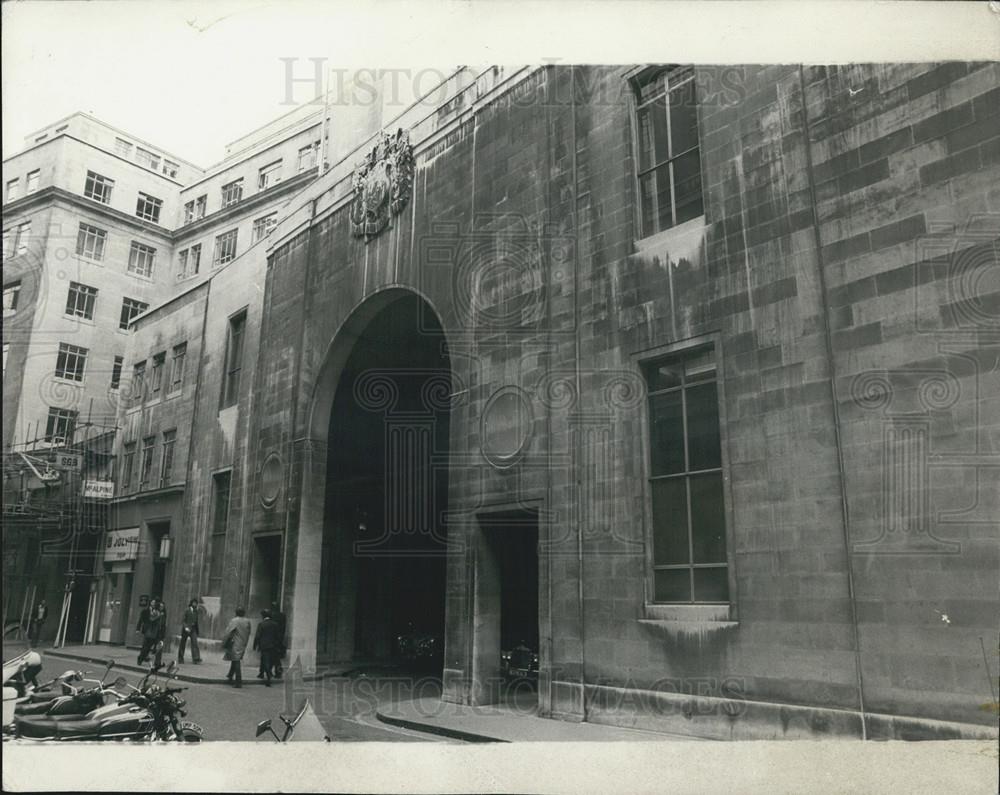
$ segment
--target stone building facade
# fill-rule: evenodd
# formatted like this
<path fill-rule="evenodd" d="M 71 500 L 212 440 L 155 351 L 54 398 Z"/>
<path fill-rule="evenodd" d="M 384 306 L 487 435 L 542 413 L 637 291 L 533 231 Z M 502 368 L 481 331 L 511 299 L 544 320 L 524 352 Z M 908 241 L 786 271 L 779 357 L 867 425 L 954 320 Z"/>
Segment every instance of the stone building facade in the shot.
<path fill-rule="evenodd" d="M 268 261 L 242 509 L 243 534 L 283 534 L 282 592 L 290 615 L 293 653 L 305 662 L 380 659 L 419 612 L 429 633 L 443 626 L 444 697 L 467 704 L 499 699 L 500 651 L 522 640 L 540 650 L 539 707 L 546 715 L 727 737 L 995 733 L 988 705 L 997 658 L 992 642 L 997 604 L 997 342 L 997 208 L 996 63 L 836 67 L 554 68 L 461 75 L 433 112 L 418 106 L 395 122 L 412 144 L 413 175 L 399 187 L 395 137 L 371 138 L 317 182 L 278 227 Z M 383 189 L 366 177 L 380 161 L 392 165 Z"/>
<path fill-rule="evenodd" d="M 502 653 L 521 643 L 539 653 L 537 704 L 542 715 L 727 738 L 997 736 L 991 690 L 996 684 L 998 432 L 998 207 L 997 64 L 815 66 L 460 68 L 438 91 L 395 118 L 357 114 L 328 171 L 285 204 L 267 241 L 138 321 L 135 361 L 199 333 L 196 380 L 176 428 L 189 438 L 164 590 L 173 616 L 191 596 L 207 595 L 215 617 L 278 600 L 289 617 L 290 653 L 307 667 L 398 659 L 400 635 L 438 637 L 445 700 L 480 705 L 503 699 Z"/>

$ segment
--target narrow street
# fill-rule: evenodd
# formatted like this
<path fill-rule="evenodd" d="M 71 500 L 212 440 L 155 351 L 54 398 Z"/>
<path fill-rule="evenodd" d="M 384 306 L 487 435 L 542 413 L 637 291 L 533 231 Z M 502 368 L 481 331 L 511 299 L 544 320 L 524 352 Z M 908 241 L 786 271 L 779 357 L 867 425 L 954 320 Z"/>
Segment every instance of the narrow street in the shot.
<path fill-rule="evenodd" d="M 269 717 L 280 727 L 277 715 L 293 715 L 307 697 L 331 740 L 381 742 L 459 742 L 380 723 L 375 714 L 379 697 L 391 692 L 398 695 L 406 685 L 402 680 L 378 677 L 353 679 L 339 677 L 307 682 L 289 679 L 277 681 L 269 688 L 248 680 L 256 676 L 255 666 L 246 665 L 244 675 L 248 678 L 241 689 L 222 684 L 176 682 L 171 685 L 187 688 L 181 696 L 186 700 L 187 719 L 199 724 L 205 731 L 206 740 L 254 741 L 256 724 Z M 93 676 L 98 667 L 42 653 L 43 669 L 39 681 L 46 681 L 66 670 L 82 670 Z M 4 643 L 4 660 L 24 652 L 25 645 L 18 643 Z M 132 685 L 142 677 L 133 671 L 112 671 L 109 681 L 121 675 Z M 269 733 L 260 740 L 274 742 Z"/>

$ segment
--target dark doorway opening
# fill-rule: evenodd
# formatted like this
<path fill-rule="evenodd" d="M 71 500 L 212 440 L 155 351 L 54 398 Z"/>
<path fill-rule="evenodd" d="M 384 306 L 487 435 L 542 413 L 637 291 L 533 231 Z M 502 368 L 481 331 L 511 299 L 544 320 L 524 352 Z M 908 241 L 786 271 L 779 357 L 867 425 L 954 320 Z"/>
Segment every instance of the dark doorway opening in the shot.
<path fill-rule="evenodd" d="M 485 676 L 496 676 L 500 686 L 495 699 L 524 709 L 537 706 L 537 694 L 540 646 L 539 609 L 538 512 L 524 510 L 479 515 L 484 541 L 479 564 L 479 592 L 477 598 L 477 624 L 480 636 L 477 645 L 484 658 L 480 667 Z"/>
<path fill-rule="evenodd" d="M 252 554 L 248 609 L 250 615 L 256 617 L 262 609 L 269 608 L 274 603 L 280 603 L 280 585 L 282 554 L 282 539 L 281 534 L 255 535 Z"/>
<path fill-rule="evenodd" d="M 403 294 L 378 313 L 358 334 L 339 379 L 331 411 L 327 469 L 327 481 L 317 658 L 326 662 L 355 662 L 361 667 L 386 665 L 440 674 L 443 659 L 446 530 L 443 518 L 447 505 L 451 367 L 444 333 L 432 309 L 416 295 Z"/>

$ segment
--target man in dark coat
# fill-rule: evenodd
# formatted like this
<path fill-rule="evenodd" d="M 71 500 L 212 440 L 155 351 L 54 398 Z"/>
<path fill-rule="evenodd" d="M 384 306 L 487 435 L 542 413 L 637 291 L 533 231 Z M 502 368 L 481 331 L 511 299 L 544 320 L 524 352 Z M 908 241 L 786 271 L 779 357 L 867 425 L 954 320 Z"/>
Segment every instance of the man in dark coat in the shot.
<path fill-rule="evenodd" d="M 142 634 L 142 643 L 138 657 L 138 664 L 143 665 L 149 655 L 150 651 L 154 651 L 154 664 L 159 667 L 162 663 L 163 641 L 166 629 L 164 614 L 157 599 L 153 599 L 145 609 L 141 612 L 136 631 Z"/>
<path fill-rule="evenodd" d="M 279 608 L 278 603 L 272 603 L 270 611 L 272 619 L 277 623 L 279 628 L 280 648 L 277 650 L 274 661 L 274 676 L 280 680 L 283 670 L 281 661 L 287 651 L 286 624 L 286 619 L 285 615 Z"/>
<path fill-rule="evenodd" d="M 48 615 L 48 608 L 45 600 L 42 598 L 32 611 L 29 627 L 29 641 L 31 646 L 34 647 L 38 645 L 41 632 Z"/>
<path fill-rule="evenodd" d="M 261 610 L 261 621 L 258 625 L 252 646 L 260 652 L 260 662 L 258 678 L 265 678 L 265 684 L 269 687 L 271 682 L 276 655 L 279 651 L 281 646 L 281 637 L 279 633 L 279 624 L 271 617 L 269 609 Z"/>
<path fill-rule="evenodd" d="M 199 615 L 199 604 L 198 599 L 192 599 L 189 604 L 183 616 L 178 652 L 177 663 L 183 664 L 186 645 L 189 639 L 193 664 L 201 664 L 200 650 L 198 645 L 199 627 L 198 623 Z"/>

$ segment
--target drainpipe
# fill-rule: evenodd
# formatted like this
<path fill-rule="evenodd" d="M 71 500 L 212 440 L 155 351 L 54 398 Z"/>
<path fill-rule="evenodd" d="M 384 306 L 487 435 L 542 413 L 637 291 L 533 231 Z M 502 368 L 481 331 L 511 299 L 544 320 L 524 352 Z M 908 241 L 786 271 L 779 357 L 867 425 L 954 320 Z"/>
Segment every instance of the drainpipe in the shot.
<path fill-rule="evenodd" d="M 845 465 L 836 382 L 836 368 L 832 336 L 820 223 L 818 215 L 816 186 L 811 145 L 811 133 L 804 76 L 804 66 L 800 64 L 798 70 L 802 108 L 810 198 L 813 211 L 813 227 L 819 282 L 820 299 L 823 305 L 824 339 L 829 365 L 829 380 L 837 457 L 838 477 L 841 493 L 841 509 L 843 540 L 846 565 L 847 583 L 853 633 L 856 683 L 863 740 L 868 738 L 866 711 L 864 697 L 863 673 L 853 563 L 851 549 L 849 508 L 846 490 Z"/>
<path fill-rule="evenodd" d="M 581 369 L 579 280 L 580 260 L 579 253 L 578 182 L 577 143 L 576 76 L 576 66 L 570 66 L 571 86 L 571 121 L 573 126 L 572 135 L 572 156 L 574 243 L 573 291 L 574 299 L 574 362 L 577 411 L 582 413 L 582 408 L 579 404 L 582 399 L 582 384 Z M 580 638 L 581 690 L 583 721 L 587 722 L 585 627 L 584 592 L 584 556 L 583 521 L 578 508 L 577 517 L 577 546 L 579 625 Z M 574 470 L 573 476 L 576 481 L 576 495 L 579 502 L 582 483 L 579 472 Z"/>

